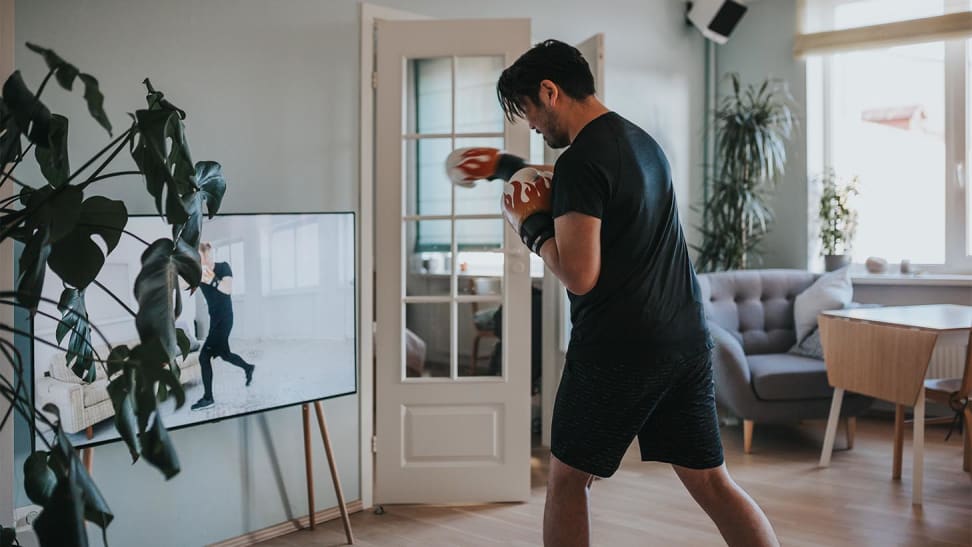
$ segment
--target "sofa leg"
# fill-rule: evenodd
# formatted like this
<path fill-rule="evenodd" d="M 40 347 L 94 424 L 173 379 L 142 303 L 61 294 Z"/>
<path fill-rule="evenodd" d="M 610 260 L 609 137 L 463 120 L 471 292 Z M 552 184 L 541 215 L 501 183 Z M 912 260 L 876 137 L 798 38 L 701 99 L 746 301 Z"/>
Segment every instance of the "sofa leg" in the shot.
<path fill-rule="evenodd" d="M 90 441 L 93 437 L 93 426 L 88 426 L 85 431 L 86 431 L 86 438 Z"/>
<path fill-rule="evenodd" d="M 848 450 L 853 449 L 854 444 L 854 440 L 856 432 L 856 417 L 849 417 L 844 419 L 844 423 L 846 439 L 846 445 Z"/>
<path fill-rule="evenodd" d="M 743 424 L 744 428 L 744 454 L 751 454 L 752 444 L 753 430 L 754 424 L 753 420 L 744 420 Z"/>

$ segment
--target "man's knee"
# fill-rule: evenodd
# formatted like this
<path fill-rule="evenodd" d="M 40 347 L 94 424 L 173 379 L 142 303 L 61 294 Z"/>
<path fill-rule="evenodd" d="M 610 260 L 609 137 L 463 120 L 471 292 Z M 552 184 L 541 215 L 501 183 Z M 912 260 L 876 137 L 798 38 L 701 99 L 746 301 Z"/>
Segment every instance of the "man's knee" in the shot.
<path fill-rule="evenodd" d="M 567 491 L 581 491 L 590 487 L 594 479 L 591 474 L 572 467 L 551 455 L 550 468 L 548 479 L 548 490 Z"/>
<path fill-rule="evenodd" d="M 735 486 L 724 465 L 718 467 L 706 469 L 693 469 L 674 465 L 672 466 L 679 478 L 688 490 L 696 497 L 720 496 L 729 489 Z"/>

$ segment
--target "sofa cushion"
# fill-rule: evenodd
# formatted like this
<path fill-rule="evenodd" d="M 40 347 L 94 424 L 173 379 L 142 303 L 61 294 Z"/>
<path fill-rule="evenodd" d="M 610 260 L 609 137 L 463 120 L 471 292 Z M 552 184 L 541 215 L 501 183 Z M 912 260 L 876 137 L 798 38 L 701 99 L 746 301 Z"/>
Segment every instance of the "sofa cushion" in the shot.
<path fill-rule="evenodd" d="M 832 389 L 828 383 L 824 361 L 800 356 L 780 353 L 776 354 L 753 355 L 747 357 L 751 375 L 752 386 L 758 398 L 764 400 L 827 399 L 832 397 Z"/>
<path fill-rule="evenodd" d="M 796 341 L 793 320 L 793 302 L 797 295 L 813 284 L 816 274 L 798 270 L 744 270 L 701 274 L 699 280 L 705 311 L 708 320 L 717 324 L 733 334 L 741 343 L 746 354 L 772 354 L 786 352 Z"/>
<path fill-rule="evenodd" d="M 824 311 L 842 309 L 852 301 L 853 293 L 853 288 L 848 266 L 839 270 L 825 274 L 795 298 L 793 311 L 796 339 L 802 342 L 818 325 L 818 315 Z"/>
<path fill-rule="evenodd" d="M 103 380 L 96 380 L 93 384 L 85 385 L 82 389 L 83 403 L 86 408 L 91 407 L 101 402 L 109 399 L 109 395 L 107 391 L 107 382 Z"/>

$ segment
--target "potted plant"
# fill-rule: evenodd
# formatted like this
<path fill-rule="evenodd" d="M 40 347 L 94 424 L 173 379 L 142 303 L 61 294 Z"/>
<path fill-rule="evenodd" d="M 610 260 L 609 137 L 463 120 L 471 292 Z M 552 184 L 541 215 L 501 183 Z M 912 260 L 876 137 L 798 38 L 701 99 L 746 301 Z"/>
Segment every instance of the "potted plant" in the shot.
<path fill-rule="evenodd" d="M 34 92 L 17 70 L 4 82 L 0 107 L 0 190 L 9 184 L 19 189 L 0 200 L 0 244 L 13 240 L 22 245 L 16 287 L 0 287 L 0 305 L 21 308 L 58 321 L 57 339 L 65 343 L 68 364 L 83 383 L 93 379 L 99 366 L 110 380 L 107 388 L 115 414 L 114 424 L 134 460 L 143 458 L 169 479 L 180 471 L 177 455 L 158 410 L 159 402 L 172 397 L 180 407 L 186 398 L 179 378 L 179 362 L 188 353 L 189 339 L 173 324 L 180 303 L 179 278 L 193 290 L 201 281 L 201 267 L 197 249 L 204 215 L 216 214 L 226 188 L 219 163 L 192 161 L 183 123 L 186 115 L 145 79 L 147 106 L 132 114 L 130 125 L 94 155 L 75 168 L 68 151 L 68 118 L 50 111 L 40 98 L 51 79 L 68 91 L 80 86 L 90 114 L 111 136 L 112 128 L 104 109 L 98 81 L 48 49 L 27 44 L 45 60 L 49 72 Z M 0 357 L 13 373 L 0 373 L 0 395 L 6 402 L 0 428 L 8 425 L 11 411 L 23 417 L 42 450 L 33 451 L 24 464 L 24 487 L 29 498 L 43 509 L 32 525 L 42 546 L 74 547 L 88 545 L 85 520 L 105 529 L 114 518 L 107 503 L 58 424 L 56 407 L 34 408 L 22 357 L 10 339 L 0 337 Z M 118 302 L 122 301 L 96 280 L 107 256 L 127 233 L 128 212 L 124 202 L 90 194 L 98 183 L 135 177 L 143 180 L 162 222 L 170 226 L 172 236 L 145 243 L 141 269 L 133 285 L 138 310 L 126 308 L 135 320 L 140 342 L 133 347 L 114 346 L 106 356 L 95 352 L 92 337 L 111 345 L 88 316 L 85 303 L 88 291 L 105 291 Z M 64 289 L 58 302 L 42 297 L 42 288 L 48 268 L 60 278 Z M 25 161 L 37 163 L 38 180 L 29 180 L 17 170 Z M 13 529 L 0 527 L 0 547 L 18 545 Z M 33 338 L 32 334 L 0 321 L 0 332 Z M 127 150 L 135 164 L 119 170 L 118 155 Z"/>
<path fill-rule="evenodd" d="M 830 272 L 842 268 L 851 262 L 851 249 L 857 226 L 857 213 L 852 206 L 852 197 L 858 195 L 859 178 L 855 176 L 848 181 L 838 177 L 833 169 L 827 169 L 820 178 L 821 194 L 819 202 L 820 238 L 826 271 Z"/>
<path fill-rule="evenodd" d="M 701 271 L 744 269 L 752 265 L 759 245 L 767 232 L 774 215 L 767 202 L 768 193 L 784 173 L 787 155 L 786 145 L 792 133 L 795 121 L 791 107 L 793 100 L 784 82 L 769 78 L 757 87 L 752 85 L 742 89 L 737 74 L 729 74 L 733 92 L 722 98 L 714 115 L 716 145 L 715 174 L 707 183 L 707 197 L 703 205 L 702 244 L 694 247 L 699 253 L 695 267 Z"/>

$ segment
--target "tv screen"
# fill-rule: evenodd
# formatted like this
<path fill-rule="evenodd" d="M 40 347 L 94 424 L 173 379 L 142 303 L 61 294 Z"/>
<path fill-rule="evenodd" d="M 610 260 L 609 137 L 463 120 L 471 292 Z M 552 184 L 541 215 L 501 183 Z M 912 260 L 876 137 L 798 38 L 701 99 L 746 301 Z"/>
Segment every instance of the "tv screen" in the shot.
<path fill-rule="evenodd" d="M 223 214 L 205 222 L 200 246 L 205 283 L 192 293 L 183 291 L 183 309 L 175 324 L 190 337 L 190 353 L 180 364 L 180 380 L 186 392 L 186 405 L 176 410 L 173 397 L 160 405 L 166 426 L 172 429 L 356 392 L 355 242 L 353 213 L 321 213 L 317 214 Z M 33 350 L 35 404 L 40 408 L 51 402 L 58 407 L 62 427 L 77 447 L 118 440 L 104 366 L 99 365 L 97 379 L 84 384 L 65 364 L 66 337 L 58 345 L 55 320 L 37 315 L 32 328 L 37 338 L 62 349 L 35 340 Z M 171 228 L 156 216 L 130 217 L 126 235 L 106 260 L 97 280 L 121 300 L 121 304 L 94 283 L 85 292 L 90 323 L 99 328 L 111 345 L 137 343 L 138 337 L 131 310 L 138 309 L 132 290 L 146 243 L 171 235 Z M 49 269 L 42 293 L 57 302 L 64 285 Z M 93 331 L 92 344 L 103 359 L 109 353 L 104 341 Z"/>

